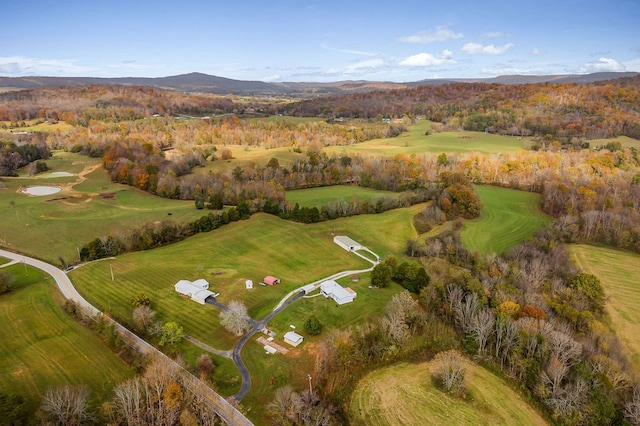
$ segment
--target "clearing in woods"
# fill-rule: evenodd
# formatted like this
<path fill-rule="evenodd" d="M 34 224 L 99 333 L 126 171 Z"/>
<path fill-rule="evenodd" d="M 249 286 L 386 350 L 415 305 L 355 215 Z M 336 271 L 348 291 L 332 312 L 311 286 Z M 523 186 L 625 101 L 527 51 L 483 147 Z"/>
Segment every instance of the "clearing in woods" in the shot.
<path fill-rule="evenodd" d="M 637 278 L 640 274 L 640 255 L 610 248 L 593 246 L 581 244 L 570 244 L 569 248 L 572 260 L 582 271 L 595 275 L 599 278 L 605 291 L 607 311 L 611 317 L 613 328 L 635 366 L 640 368 L 640 341 L 637 337 L 640 333 L 640 291 L 640 285 Z"/>
<path fill-rule="evenodd" d="M 510 248 L 517 245 L 535 234 L 537 230 L 551 223 L 551 218 L 539 209 L 539 194 L 498 187 L 478 185 L 474 187 L 478 193 L 484 205 L 479 218 L 465 222 L 461 237 L 464 244 L 469 250 L 485 253 L 493 252 L 501 254 Z"/>
<path fill-rule="evenodd" d="M 360 380 L 352 396 L 349 411 L 349 417 L 353 425 L 377 425 L 382 424 L 391 426 L 432 425 L 541 425 L 548 424 L 541 415 L 499 378 L 486 370 L 467 361 L 465 384 L 468 395 L 464 398 L 451 395 L 443 391 L 435 385 L 432 376 L 432 363 L 410 364 L 402 364 L 374 371 Z"/>

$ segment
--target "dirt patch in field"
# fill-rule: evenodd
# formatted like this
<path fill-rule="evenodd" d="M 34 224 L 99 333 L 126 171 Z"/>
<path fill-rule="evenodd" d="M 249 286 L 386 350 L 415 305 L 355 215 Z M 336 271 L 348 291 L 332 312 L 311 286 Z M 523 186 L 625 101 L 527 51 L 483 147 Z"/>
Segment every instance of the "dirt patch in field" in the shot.
<path fill-rule="evenodd" d="M 115 199 L 115 193 L 104 193 L 100 194 L 100 196 L 101 198 L 107 200 L 111 200 Z"/>
<path fill-rule="evenodd" d="M 465 139 L 469 140 L 476 139 L 478 138 L 466 135 L 464 135 L 456 137 L 459 139 Z"/>

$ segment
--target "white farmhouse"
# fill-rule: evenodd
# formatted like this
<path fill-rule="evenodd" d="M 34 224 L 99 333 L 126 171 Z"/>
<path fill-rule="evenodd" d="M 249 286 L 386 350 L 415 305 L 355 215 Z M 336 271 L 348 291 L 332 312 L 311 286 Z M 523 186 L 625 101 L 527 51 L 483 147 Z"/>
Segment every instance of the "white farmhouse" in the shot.
<path fill-rule="evenodd" d="M 174 286 L 176 292 L 197 302 L 201 304 L 205 304 L 207 298 L 211 296 L 215 297 L 218 295 L 209 290 L 208 291 L 209 284 L 205 279 L 199 279 L 193 282 L 186 280 L 181 280 L 177 282 Z"/>
<path fill-rule="evenodd" d="M 326 298 L 330 298 L 334 300 L 338 305 L 341 305 L 352 302 L 356 298 L 357 294 L 355 291 L 350 288 L 345 288 L 336 282 L 332 280 L 328 280 L 323 282 L 320 287 L 321 292 Z"/>

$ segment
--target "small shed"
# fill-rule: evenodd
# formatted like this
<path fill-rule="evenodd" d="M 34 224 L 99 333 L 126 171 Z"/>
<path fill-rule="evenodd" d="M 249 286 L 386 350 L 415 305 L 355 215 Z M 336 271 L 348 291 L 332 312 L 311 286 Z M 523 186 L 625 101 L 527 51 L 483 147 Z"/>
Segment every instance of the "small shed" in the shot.
<path fill-rule="evenodd" d="M 359 282 L 360 280 L 360 276 L 357 274 L 353 274 L 355 275 L 351 275 L 351 281 L 354 282 Z"/>
<path fill-rule="evenodd" d="M 263 281 L 266 285 L 273 286 L 280 283 L 280 279 L 272 276 L 266 276 Z"/>
<path fill-rule="evenodd" d="M 351 252 L 359 250 L 363 248 L 359 243 L 352 239 L 346 236 L 335 236 L 333 240 L 338 245 L 344 249 Z"/>
<path fill-rule="evenodd" d="M 290 331 L 284 334 L 284 341 L 289 344 L 295 347 L 296 347 L 303 342 L 303 336 L 302 336 L 297 333 L 293 331 Z"/>
<path fill-rule="evenodd" d="M 248 290 L 253 288 L 253 281 L 251 280 L 246 280 L 245 283 L 246 289 L 248 289 Z"/>
<path fill-rule="evenodd" d="M 305 295 L 315 290 L 316 288 L 317 287 L 313 284 L 308 284 L 302 287 L 302 291 L 304 291 Z"/>

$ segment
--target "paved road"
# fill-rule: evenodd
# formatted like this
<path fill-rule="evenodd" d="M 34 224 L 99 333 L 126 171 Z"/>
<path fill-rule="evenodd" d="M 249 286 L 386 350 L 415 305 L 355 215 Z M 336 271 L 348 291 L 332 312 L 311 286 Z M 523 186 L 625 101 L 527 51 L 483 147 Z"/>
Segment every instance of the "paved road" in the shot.
<path fill-rule="evenodd" d="M 64 271 L 48 263 L 32 258 L 0 249 L 0 256 L 38 268 L 52 276 L 65 298 L 74 302 L 86 312 L 97 316 L 101 312 L 84 299 L 77 291 Z M 181 372 L 184 383 L 189 385 L 212 404 L 217 414 L 224 420 L 226 424 L 248 426 L 253 424 L 243 414 L 221 396 L 205 385 L 194 376 L 176 363 Z M 142 353 L 146 355 L 160 356 L 174 363 L 174 361 L 133 333 L 118 323 L 114 321 L 114 326 L 121 338 Z"/>

